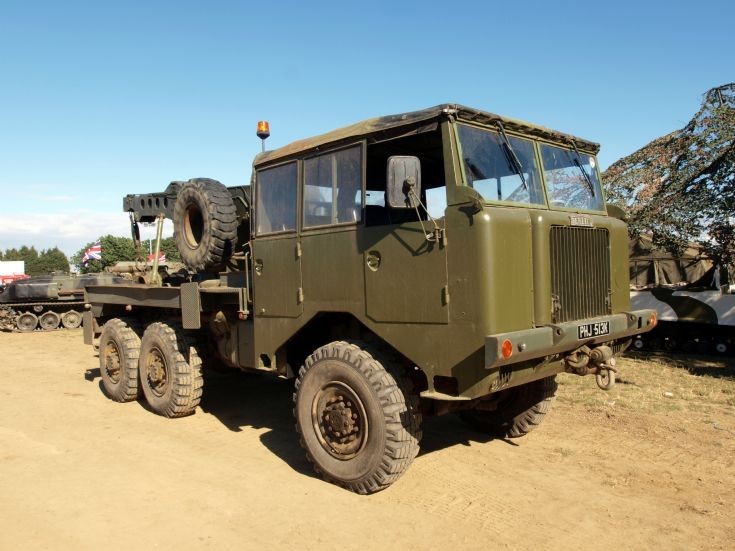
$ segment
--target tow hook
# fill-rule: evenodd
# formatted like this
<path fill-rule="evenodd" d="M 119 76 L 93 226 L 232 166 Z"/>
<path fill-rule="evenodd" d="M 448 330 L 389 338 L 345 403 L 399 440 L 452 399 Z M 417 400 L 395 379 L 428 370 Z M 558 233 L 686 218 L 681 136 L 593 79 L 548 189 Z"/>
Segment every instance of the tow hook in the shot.
<path fill-rule="evenodd" d="M 613 355 L 613 350 L 608 346 L 602 345 L 593 349 L 590 353 L 590 361 L 597 367 L 596 374 L 596 382 L 599 388 L 606 391 L 612 389 L 616 382 L 615 367 L 616 361 Z"/>
<path fill-rule="evenodd" d="M 608 390 L 612 389 L 616 382 L 615 369 L 616 360 L 613 356 L 613 351 L 608 345 L 601 345 L 591 349 L 587 346 L 583 346 L 573 352 L 564 359 L 567 365 L 567 371 L 583 376 L 594 373 L 598 387 L 603 390 Z"/>

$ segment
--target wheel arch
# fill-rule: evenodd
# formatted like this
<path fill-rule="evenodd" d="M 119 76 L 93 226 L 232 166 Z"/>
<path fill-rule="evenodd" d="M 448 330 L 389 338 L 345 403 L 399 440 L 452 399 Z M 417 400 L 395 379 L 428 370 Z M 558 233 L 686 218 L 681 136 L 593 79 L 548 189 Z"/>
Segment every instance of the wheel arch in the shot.
<path fill-rule="evenodd" d="M 427 376 L 423 369 L 401 353 L 387 341 L 372 330 L 350 312 L 323 311 L 315 315 L 276 350 L 277 364 L 286 366 L 286 375 L 290 378 L 296 377 L 299 368 L 313 351 L 322 346 L 334 341 L 359 341 L 375 345 L 391 353 L 393 360 L 410 374 L 416 389 L 420 391 L 428 388 Z"/>

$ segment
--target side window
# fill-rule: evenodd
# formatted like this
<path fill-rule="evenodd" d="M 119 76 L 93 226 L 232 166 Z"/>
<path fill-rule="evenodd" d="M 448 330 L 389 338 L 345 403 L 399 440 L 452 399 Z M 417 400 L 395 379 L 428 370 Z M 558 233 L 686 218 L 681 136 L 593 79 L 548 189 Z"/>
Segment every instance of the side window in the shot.
<path fill-rule="evenodd" d="M 314 227 L 332 224 L 353 223 L 361 220 L 362 208 L 362 155 L 360 145 L 320 155 L 304 160 L 304 166 L 303 227 Z"/>
<path fill-rule="evenodd" d="M 297 166 L 294 162 L 276 167 L 257 171 L 257 196 L 256 200 L 257 234 L 291 231 L 296 230 L 297 177 Z"/>

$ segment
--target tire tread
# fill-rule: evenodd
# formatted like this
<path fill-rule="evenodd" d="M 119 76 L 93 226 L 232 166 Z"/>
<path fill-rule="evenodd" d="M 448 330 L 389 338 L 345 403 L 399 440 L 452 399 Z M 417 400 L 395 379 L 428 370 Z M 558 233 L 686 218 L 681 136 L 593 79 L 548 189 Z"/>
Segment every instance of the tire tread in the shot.
<path fill-rule="evenodd" d="M 321 360 L 329 358 L 338 358 L 349 364 L 362 375 L 372 388 L 379 400 L 386 427 L 386 443 L 381 460 L 376 468 L 362 479 L 354 481 L 347 481 L 338 479 L 320 469 L 301 435 L 302 431 L 297 417 L 296 428 L 301 446 L 305 449 L 307 457 L 314 467 L 315 471 L 328 481 L 334 483 L 359 494 L 370 494 L 386 488 L 402 475 L 419 452 L 419 443 L 422 436 L 421 427 L 422 417 L 420 412 L 418 395 L 414 392 L 412 381 L 403 373 L 393 367 L 398 365 L 393 359 L 388 351 L 380 347 L 355 341 L 336 341 L 319 348 L 307 358 L 304 365 L 300 368 L 293 397 L 295 407 L 298 399 L 301 382 L 311 367 Z"/>

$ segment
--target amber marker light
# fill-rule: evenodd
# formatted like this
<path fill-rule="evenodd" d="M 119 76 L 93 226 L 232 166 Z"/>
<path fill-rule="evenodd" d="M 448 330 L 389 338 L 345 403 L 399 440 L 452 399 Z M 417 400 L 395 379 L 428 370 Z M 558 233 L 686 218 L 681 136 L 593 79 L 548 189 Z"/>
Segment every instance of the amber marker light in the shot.
<path fill-rule="evenodd" d="M 262 151 L 265 152 L 265 141 L 270 135 L 270 129 L 268 121 L 258 121 L 257 126 L 257 136 L 261 139 Z"/>
<path fill-rule="evenodd" d="M 504 359 L 508 359 L 512 354 L 513 352 L 513 347 L 512 343 L 509 339 L 505 339 L 502 343 L 501 348 L 501 352 Z"/>
<path fill-rule="evenodd" d="M 648 321 L 648 325 L 652 326 L 653 328 L 657 323 L 657 314 L 656 312 L 652 312 L 649 316 Z"/>
<path fill-rule="evenodd" d="M 268 121 L 258 121 L 257 126 L 257 136 L 262 139 L 267 139 L 270 135 L 270 130 Z"/>

